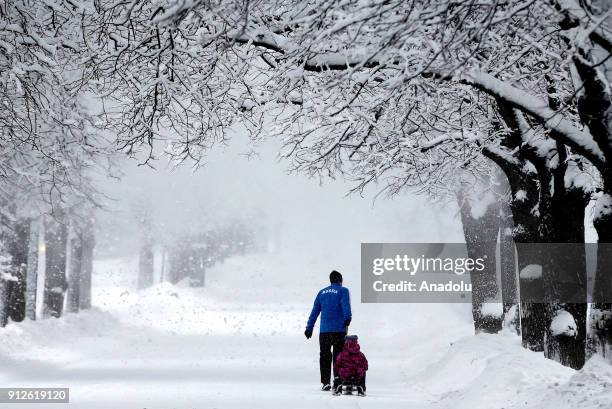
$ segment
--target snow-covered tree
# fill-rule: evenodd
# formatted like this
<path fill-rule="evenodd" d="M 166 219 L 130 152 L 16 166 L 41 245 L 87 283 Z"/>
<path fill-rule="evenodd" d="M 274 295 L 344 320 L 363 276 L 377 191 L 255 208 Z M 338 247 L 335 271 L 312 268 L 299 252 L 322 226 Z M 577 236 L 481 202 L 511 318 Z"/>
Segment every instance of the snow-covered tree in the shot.
<path fill-rule="evenodd" d="M 45 252 L 38 245 L 38 228 L 41 224 L 39 219 L 44 215 L 49 228 L 56 223 L 67 224 L 67 220 L 51 220 L 58 214 L 74 215 L 77 208 L 84 206 L 98 206 L 99 201 L 92 177 L 96 172 L 105 172 L 110 165 L 108 141 L 97 129 L 96 118 L 88 107 L 88 96 L 82 87 L 82 71 L 79 67 L 80 53 L 84 49 L 81 25 L 84 10 L 81 4 L 62 1 L 9 0 L 0 4 L 0 140 L 3 158 L 0 168 L 0 212 L 4 221 L 1 233 L 14 260 L 28 277 L 20 277 L 21 293 L 27 288 L 27 311 L 30 318 L 35 318 L 36 275 L 39 251 L 49 256 L 46 265 L 51 268 L 48 283 L 46 301 L 50 301 L 49 294 L 60 294 L 51 290 L 65 287 L 65 267 L 60 261 L 66 254 L 65 246 L 50 246 L 56 255 Z M 63 304 L 63 292 L 52 305 L 48 310 L 57 315 Z M 55 234 L 47 231 L 48 238 Z"/>

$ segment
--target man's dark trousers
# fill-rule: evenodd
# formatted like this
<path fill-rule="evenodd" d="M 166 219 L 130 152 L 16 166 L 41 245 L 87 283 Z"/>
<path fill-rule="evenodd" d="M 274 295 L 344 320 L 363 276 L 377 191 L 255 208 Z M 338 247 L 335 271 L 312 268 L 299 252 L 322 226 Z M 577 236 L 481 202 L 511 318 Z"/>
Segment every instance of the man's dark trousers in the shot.
<path fill-rule="evenodd" d="M 324 333 L 320 333 L 319 337 L 320 349 L 320 366 L 321 384 L 330 384 L 330 380 L 332 363 L 334 363 L 334 378 L 338 377 L 337 376 L 335 365 L 336 358 L 343 348 L 346 334 L 343 332 L 328 332 Z"/>

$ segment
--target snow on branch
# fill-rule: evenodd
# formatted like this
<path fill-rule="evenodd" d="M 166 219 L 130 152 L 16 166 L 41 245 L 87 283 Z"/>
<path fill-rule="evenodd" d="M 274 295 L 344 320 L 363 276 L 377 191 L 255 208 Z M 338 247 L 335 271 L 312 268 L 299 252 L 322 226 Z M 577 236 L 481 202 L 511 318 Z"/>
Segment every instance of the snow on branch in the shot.
<path fill-rule="evenodd" d="M 594 18 L 588 15 L 581 5 L 574 0 L 556 0 L 556 6 L 559 11 L 565 15 L 566 20 L 565 25 L 569 27 L 576 26 L 583 24 L 584 26 L 577 34 L 575 38 L 576 45 L 580 47 L 585 46 L 587 37 L 590 39 L 608 52 L 612 54 L 612 34 L 603 26 L 605 21 L 609 19 L 612 14 L 612 8 L 601 15 Z"/>
<path fill-rule="evenodd" d="M 572 153 L 583 155 L 596 165 L 606 163 L 590 132 L 580 127 L 574 117 L 575 88 L 566 65 L 571 52 L 562 34 L 549 28 L 557 26 L 563 15 L 548 3 L 531 0 L 500 2 L 317 0 L 224 1 L 174 0 L 131 1 L 105 0 L 89 20 L 91 36 L 100 40 L 92 45 L 85 71 L 113 101 L 108 113 L 122 150 L 132 155 L 140 145 L 165 144 L 165 152 L 179 160 L 199 160 L 209 148 L 226 140 L 226 130 L 240 122 L 256 140 L 264 134 L 280 137 L 285 148 L 281 155 L 292 159 L 291 169 L 319 177 L 340 174 L 357 181 L 360 189 L 368 183 L 387 183 L 395 193 L 405 186 L 418 186 L 428 191 L 446 186 L 459 172 L 487 172 L 491 164 L 482 153 L 512 162 L 515 152 L 503 143 L 504 133 L 493 126 L 494 99 L 499 98 L 528 118 L 521 121 L 523 140 L 518 144 L 545 159 L 554 154 L 553 137 L 572 148 Z M 545 103 L 547 75 L 554 79 L 560 107 L 552 109 Z M 517 167 L 529 160 L 521 156 Z"/>
<path fill-rule="evenodd" d="M 604 164 L 606 161 L 603 153 L 587 130 L 580 129 L 560 113 L 553 110 L 549 107 L 547 102 L 486 73 L 475 70 L 460 75 L 459 79 L 466 83 L 471 84 L 488 93 L 503 100 L 535 118 L 547 128 L 555 131 L 561 141 L 574 149 L 595 164 Z"/>

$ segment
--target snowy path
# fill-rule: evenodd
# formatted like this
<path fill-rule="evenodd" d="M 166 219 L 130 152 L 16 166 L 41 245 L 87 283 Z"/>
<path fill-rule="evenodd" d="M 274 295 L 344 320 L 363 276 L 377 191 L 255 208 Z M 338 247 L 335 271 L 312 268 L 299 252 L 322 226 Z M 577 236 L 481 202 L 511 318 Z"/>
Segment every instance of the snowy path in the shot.
<path fill-rule="evenodd" d="M 2 358 L 2 385 L 70 386 L 71 390 L 71 408 L 207 408 L 342 407 L 389 407 L 420 408 L 427 407 L 424 397 L 407 390 L 405 380 L 398 370 L 401 357 L 370 351 L 369 356 L 373 363 L 369 382 L 370 393 L 367 399 L 346 396 L 336 397 L 318 390 L 317 375 L 316 344 L 297 336 L 278 335 L 265 337 L 251 334 L 227 335 L 174 334 L 153 329 L 128 327 L 99 310 L 59 320 L 51 320 L 8 328 L 15 340 L 13 359 Z"/>
<path fill-rule="evenodd" d="M 372 365 L 368 375 L 368 397 L 336 396 L 318 390 L 318 346 L 316 340 L 306 341 L 302 334 L 304 320 L 310 306 L 298 292 L 284 291 L 282 297 L 275 286 L 257 286 L 253 277 L 251 287 L 237 293 L 236 286 L 210 286 L 204 290 L 178 287 L 162 284 L 142 292 L 130 291 L 120 284 L 97 288 L 96 309 L 55 319 L 11 325 L 0 331 L 0 384 L 4 386 L 71 387 L 70 405 L 54 404 L 52 408 L 150 409 L 297 408 L 476 409 L 565 408 L 609 409 L 612 402 L 612 367 L 596 361 L 585 371 L 577 373 L 522 349 L 516 335 L 470 336 L 469 309 L 464 305 L 354 305 L 356 319 L 353 331 L 360 335 L 362 347 Z M 18 404 L 15 408 L 39 408 L 44 405 Z M 239 267 L 230 263 L 224 267 L 233 271 Z"/>

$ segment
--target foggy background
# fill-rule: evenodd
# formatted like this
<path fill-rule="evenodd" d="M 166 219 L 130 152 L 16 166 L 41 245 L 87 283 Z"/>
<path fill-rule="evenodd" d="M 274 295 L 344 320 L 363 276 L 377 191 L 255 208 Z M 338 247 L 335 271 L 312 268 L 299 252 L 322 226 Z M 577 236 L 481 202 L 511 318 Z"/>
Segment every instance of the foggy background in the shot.
<path fill-rule="evenodd" d="M 172 243 L 177 237 L 227 225 L 237 220 L 255 232 L 256 252 L 273 253 L 295 261 L 296 266 L 315 262 L 325 271 L 311 271 L 313 277 L 319 275 L 324 283 L 330 269 L 337 269 L 355 281 L 359 279 L 360 242 L 463 242 L 463 237 L 455 203 L 433 203 L 430 198 L 407 193 L 391 198 L 381 195 L 375 200 L 376 188 L 371 189 L 362 197 L 357 194 L 346 195 L 352 185 L 349 181 L 309 179 L 303 175 L 287 174 L 288 162 L 277 158 L 278 144 L 272 140 L 256 147 L 256 155 L 246 155 L 252 148 L 245 135 L 236 134 L 228 145 L 213 149 L 201 167 L 196 170 L 192 163 L 174 164 L 163 158 L 151 163 L 155 168 L 139 164 L 138 159 L 122 159 L 120 163 L 123 174 L 121 179 L 104 179 L 103 188 L 109 198 L 106 202 L 106 209 L 97 212 L 97 229 L 96 258 L 128 257 L 138 253 L 140 221 L 143 207 L 147 208 L 147 222 L 152 225 L 157 265 L 161 246 Z M 129 271 L 126 278 L 135 280 L 134 271 Z M 292 280 L 298 273 L 287 272 Z"/>

